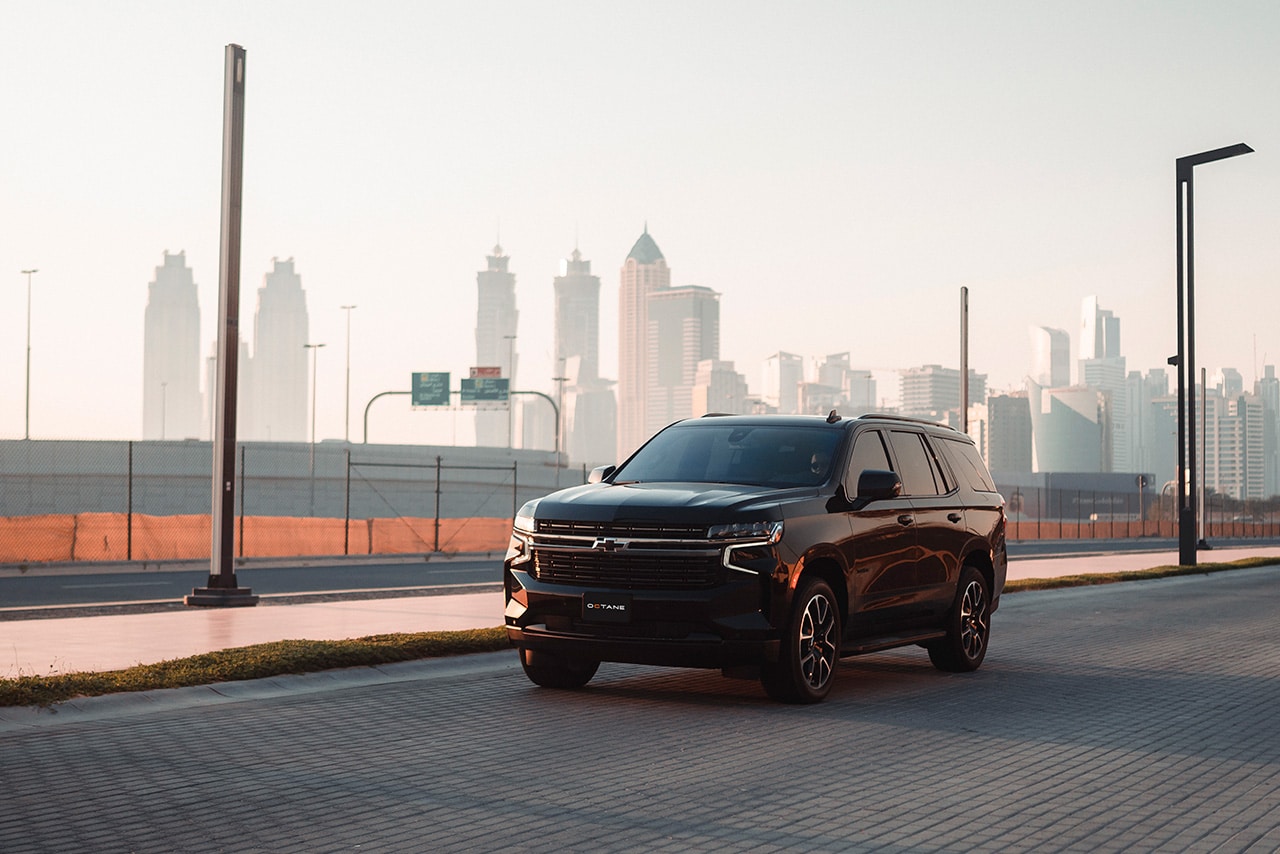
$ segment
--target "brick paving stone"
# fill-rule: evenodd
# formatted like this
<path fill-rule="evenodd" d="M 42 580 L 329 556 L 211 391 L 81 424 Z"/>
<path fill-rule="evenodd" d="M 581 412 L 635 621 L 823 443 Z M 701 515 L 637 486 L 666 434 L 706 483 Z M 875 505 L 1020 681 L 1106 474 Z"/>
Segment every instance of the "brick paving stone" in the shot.
<path fill-rule="evenodd" d="M 409 665 L 382 682 L 294 692 L 287 688 L 241 700 L 192 701 L 193 691 L 157 692 L 150 709 L 93 716 L 94 700 L 28 725 L 0 722 L 0 851 L 332 851 L 336 850 L 613 851 L 1273 851 L 1280 847 L 1280 729 L 1272 722 L 1280 701 L 1280 639 L 1274 629 L 1280 571 L 1266 569 L 1009 596 L 994 617 L 993 646 L 982 671 L 964 675 L 938 673 L 921 650 L 902 650 L 844 662 L 829 701 L 813 708 L 773 704 L 756 683 L 724 679 L 717 673 L 605 664 L 587 690 L 559 693 L 530 686 L 510 653 Z"/>

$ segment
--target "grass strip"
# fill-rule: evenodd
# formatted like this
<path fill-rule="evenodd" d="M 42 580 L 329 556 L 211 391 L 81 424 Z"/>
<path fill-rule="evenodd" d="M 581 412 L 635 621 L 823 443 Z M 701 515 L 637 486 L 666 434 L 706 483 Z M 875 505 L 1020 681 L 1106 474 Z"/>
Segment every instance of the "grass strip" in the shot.
<path fill-rule="evenodd" d="M 22 676 L 12 679 L 0 679 L 0 706 L 46 706 L 74 698 L 263 678 L 285 674 L 298 674 L 340 668 L 374 665 L 505 649 L 510 647 L 504 627 L 458 631 L 386 634 L 338 641 L 287 640 L 228 649 L 114 671 Z"/>
<path fill-rule="evenodd" d="M 46 706 L 78 697 L 191 686 L 414 660 L 500 650 L 510 648 L 504 627 L 458 631 L 386 634 L 339 641 L 288 640 L 229 649 L 120 670 L 0 679 L 0 706 Z M 1136 571 L 1011 580 L 1004 587 L 1006 593 L 1074 587 L 1212 573 L 1278 564 L 1275 557 L 1255 557 L 1223 563 L 1203 563 L 1196 566 L 1162 566 Z"/>

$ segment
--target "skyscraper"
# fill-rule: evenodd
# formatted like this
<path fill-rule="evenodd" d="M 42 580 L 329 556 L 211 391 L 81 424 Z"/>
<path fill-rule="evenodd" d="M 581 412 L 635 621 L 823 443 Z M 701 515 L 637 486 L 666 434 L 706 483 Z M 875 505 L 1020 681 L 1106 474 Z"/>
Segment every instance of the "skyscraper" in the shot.
<path fill-rule="evenodd" d="M 600 278 L 591 274 L 590 264 L 575 247 L 571 257 L 561 262 L 561 274 L 554 279 L 556 352 L 562 385 L 559 404 L 562 408 L 562 448 L 575 462 L 604 463 L 615 461 L 617 424 L 612 382 L 598 377 Z"/>
<path fill-rule="evenodd" d="M 960 410 L 960 370 L 935 365 L 928 365 L 900 371 L 900 408 L 903 415 L 931 420 L 943 420 L 947 412 Z M 981 404 L 986 400 L 986 376 L 969 369 L 968 405 Z"/>
<path fill-rule="evenodd" d="M 1029 328 L 1032 351 L 1032 363 L 1031 378 L 1039 385 L 1051 388 L 1070 386 L 1070 336 L 1065 330 L 1041 326 Z"/>
<path fill-rule="evenodd" d="M 309 317 L 300 275 L 295 272 L 293 258 L 282 261 L 272 257 L 272 270 L 264 276 L 263 285 L 258 291 L 258 304 L 254 321 L 254 343 L 251 368 L 247 376 L 252 399 L 249 408 L 251 420 L 245 425 L 244 439 L 299 442 L 309 439 L 309 416 L 310 364 L 305 346 L 309 343 Z"/>
<path fill-rule="evenodd" d="M 719 294 L 708 288 L 699 286 L 684 286 L 654 291 L 648 294 L 646 347 L 648 372 L 646 382 L 645 431 L 646 438 L 676 420 L 693 415 L 693 391 L 699 362 L 719 359 Z"/>
<path fill-rule="evenodd" d="M 625 260 L 620 275 L 619 303 L 618 436 L 617 459 L 624 459 L 649 437 L 646 412 L 650 371 L 648 342 L 649 310 L 648 295 L 670 288 L 671 275 L 666 261 L 646 227 Z"/>
<path fill-rule="evenodd" d="M 143 439 L 170 439 L 199 438 L 202 425 L 200 385 L 200 317 L 197 289 L 191 269 L 186 266 L 185 251 L 172 254 L 165 250 L 162 265 L 155 268 L 155 278 L 148 286 L 148 297 L 144 325 Z"/>
<path fill-rule="evenodd" d="M 1078 385 L 1108 394 L 1106 429 L 1106 445 L 1110 450 L 1109 456 L 1102 461 L 1102 471 L 1126 472 L 1136 470 L 1132 457 L 1134 451 L 1130 425 L 1129 393 L 1126 387 L 1126 361 L 1121 354 L 1120 335 L 1120 321 L 1108 310 L 1100 309 L 1096 295 L 1083 299 Z"/>
<path fill-rule="evenodd" d="M 477 303 L 476 346 L 476 367 L 500 367 L 501 376 L 508 378 L 510 390 L 516 390 L 516 336 L 518 320 L 515 293 L 515 275 L 508 270 L 509 258 L 504 254 L 501 245 L 494 245 L 493 254 L 487 256 L 487 269 L 477 273 L 478 299 Z M 479 409 L 476 413 L 476 445 L 481 446 L 496 446 L 507 447 L 513 445 L 512 428 L 512 413 L 509 408 L 505 411 Z"/>
<path fill-rule="evenodd" d="M 796 354 L 780 351 L 766 358 L 763 370 L 763 391 L 762 398 L 766 405 L 774 407 L 779 414 L 794 414 L 799 412 L 800 385 L 804 380 L 804 371 L 803 358 Z"/>

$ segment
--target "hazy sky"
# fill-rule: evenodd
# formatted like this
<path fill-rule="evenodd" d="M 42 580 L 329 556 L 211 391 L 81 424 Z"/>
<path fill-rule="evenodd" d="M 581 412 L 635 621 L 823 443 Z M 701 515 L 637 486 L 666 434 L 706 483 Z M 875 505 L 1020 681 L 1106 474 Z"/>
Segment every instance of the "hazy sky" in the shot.
<path fill-rule="evenodd" d="M 721 293 L 722 358 L 733 361 L 758 394 L 762 359 L 779 348 L 812 357 L 849 350 L 855 367 L 883 370 L 933 363 L 959 367 L 958 288 L 970 287 L 972 364 L 996 388 L 1018 388 L 1029 367 L 1028 325 L 1062 326 L 1077 337 L 1081 298 L 1093 293 L 1119 317 L 1130 370 L 1158 367 L 1175 351 L 1174 158 L 1243 141 L 1258 152 L 1196 170 L 1198 364 L 1238 367 L 1250 387 L 1258 364 L 1280 362 L 1280 4 L 1273 2 L 540 2 L 0 2 L 6 36 L 0 76 L 0 437 L 22 437 L 27 267 L 40 268 L 32 286 L 32 438 L 139 438 L 142 424 L 142 346 L 147 287 L 165 251 L 184 250 L 199 287 L 206 354 L 217 315 L 223 52 L 229 42 L 247 48 L 242 333 L 250 337 L 257 290 L 274 257 L 294 259 L 308 297 L 313 341 L 329 345 L 319 353 L 318 435 L 342 437 L 346 304 L 358 304 L 352 318 L 352 437 L 359 440 L 364 402 L 380 391 L 407 389 L 411 371 L 464 372 L 474 362 L 475 277 L 499 236 L 518 280 L 520 387 L 553 391 L 552 279 L 576 243 L 602 281 L 602 370 L 615 377 L 618 269 L 646 223 L 672 269 L 673 285 L 702 284 Z M 419 412 L 385 401 L 374 407 L 373 441 L 445 441 L 470 435 L 470 418 Z M 882 373 L 880 395 L 897 398 L 896 377 Z"/>

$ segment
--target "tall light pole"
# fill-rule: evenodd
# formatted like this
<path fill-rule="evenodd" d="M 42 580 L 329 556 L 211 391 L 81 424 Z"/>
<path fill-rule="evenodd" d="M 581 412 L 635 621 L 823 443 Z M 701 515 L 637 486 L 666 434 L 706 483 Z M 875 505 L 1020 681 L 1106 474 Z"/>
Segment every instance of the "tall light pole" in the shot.
<path fill-rule="evenodd" d="M 564 443 L 563 418 L 563 396 L 564 384 L 569 378 L 563 375 L 565 358 L 560 357 L 561 375 L 552 378 L 553 382 L 557 382 L 557 396 L 555 438 L 556 468 L 555 486 L 559 487 L 559 475 L 562 462 L 561 454 Z"/>
<path fill-rule="evenodd" d="M 509 392 L 508 401 L 509 423 L 509 437 L 508 448 L 514 448 L 513 429 L 513 413 L 514 407 L 510 397 L 510 392 L 514 387 L 514 349 L 517 336 L 512 334 L 502 336 L 509 342 L 509 357 L 507 367 L 507 375 L 509 383 L 508 388 Z"/>
<path fill-rule="evenodd" d="M 1195 382 L 1194 224 L 1193 209 L 1193 171 L 1195 166 L 1253 152 L 1247 144 L 1240 143 L 1235 145 L 1176 158 L 1177 298 L 1177 354 L 1168 361 L 1178 367 L 1178 497 L 1179 564 L 1186 566 L 1196 566 L 1196 520 L 1197 516 L 1195 410 L 1194 392 L 1187 396 L 1187 381 Z"/>
<path fill-rule="evenodd" d="M 350 397 L 350 383 L 351 325 L 351 311 L 355 309 L 357 305 L 345 305 L 339 307 L 347 313 L 346 324 L 346 384 L 344 418 L 344 441 L 349 442 L 349 419 Z"/>
<path fill-rule="evenodd" d="M 24 440 L 29 440 L 30 388 L 31 340 L 31 276 L 39 270 L 34 268 L 20 271 L 27 277 L 27 302 L 26 325 L 26 371 Z"/>
<path fill-rule="evenodd" d="M 324 343 L 304 344 L 304 349 L 311 349 L 313 365 L 312 388 L 311 429 L 309 463 L 310 485 L 310 502 L 312 515 L 314 512 L 314 473 L 316 429 L 317 368 L 318 350 L 327 345 Z"/>

